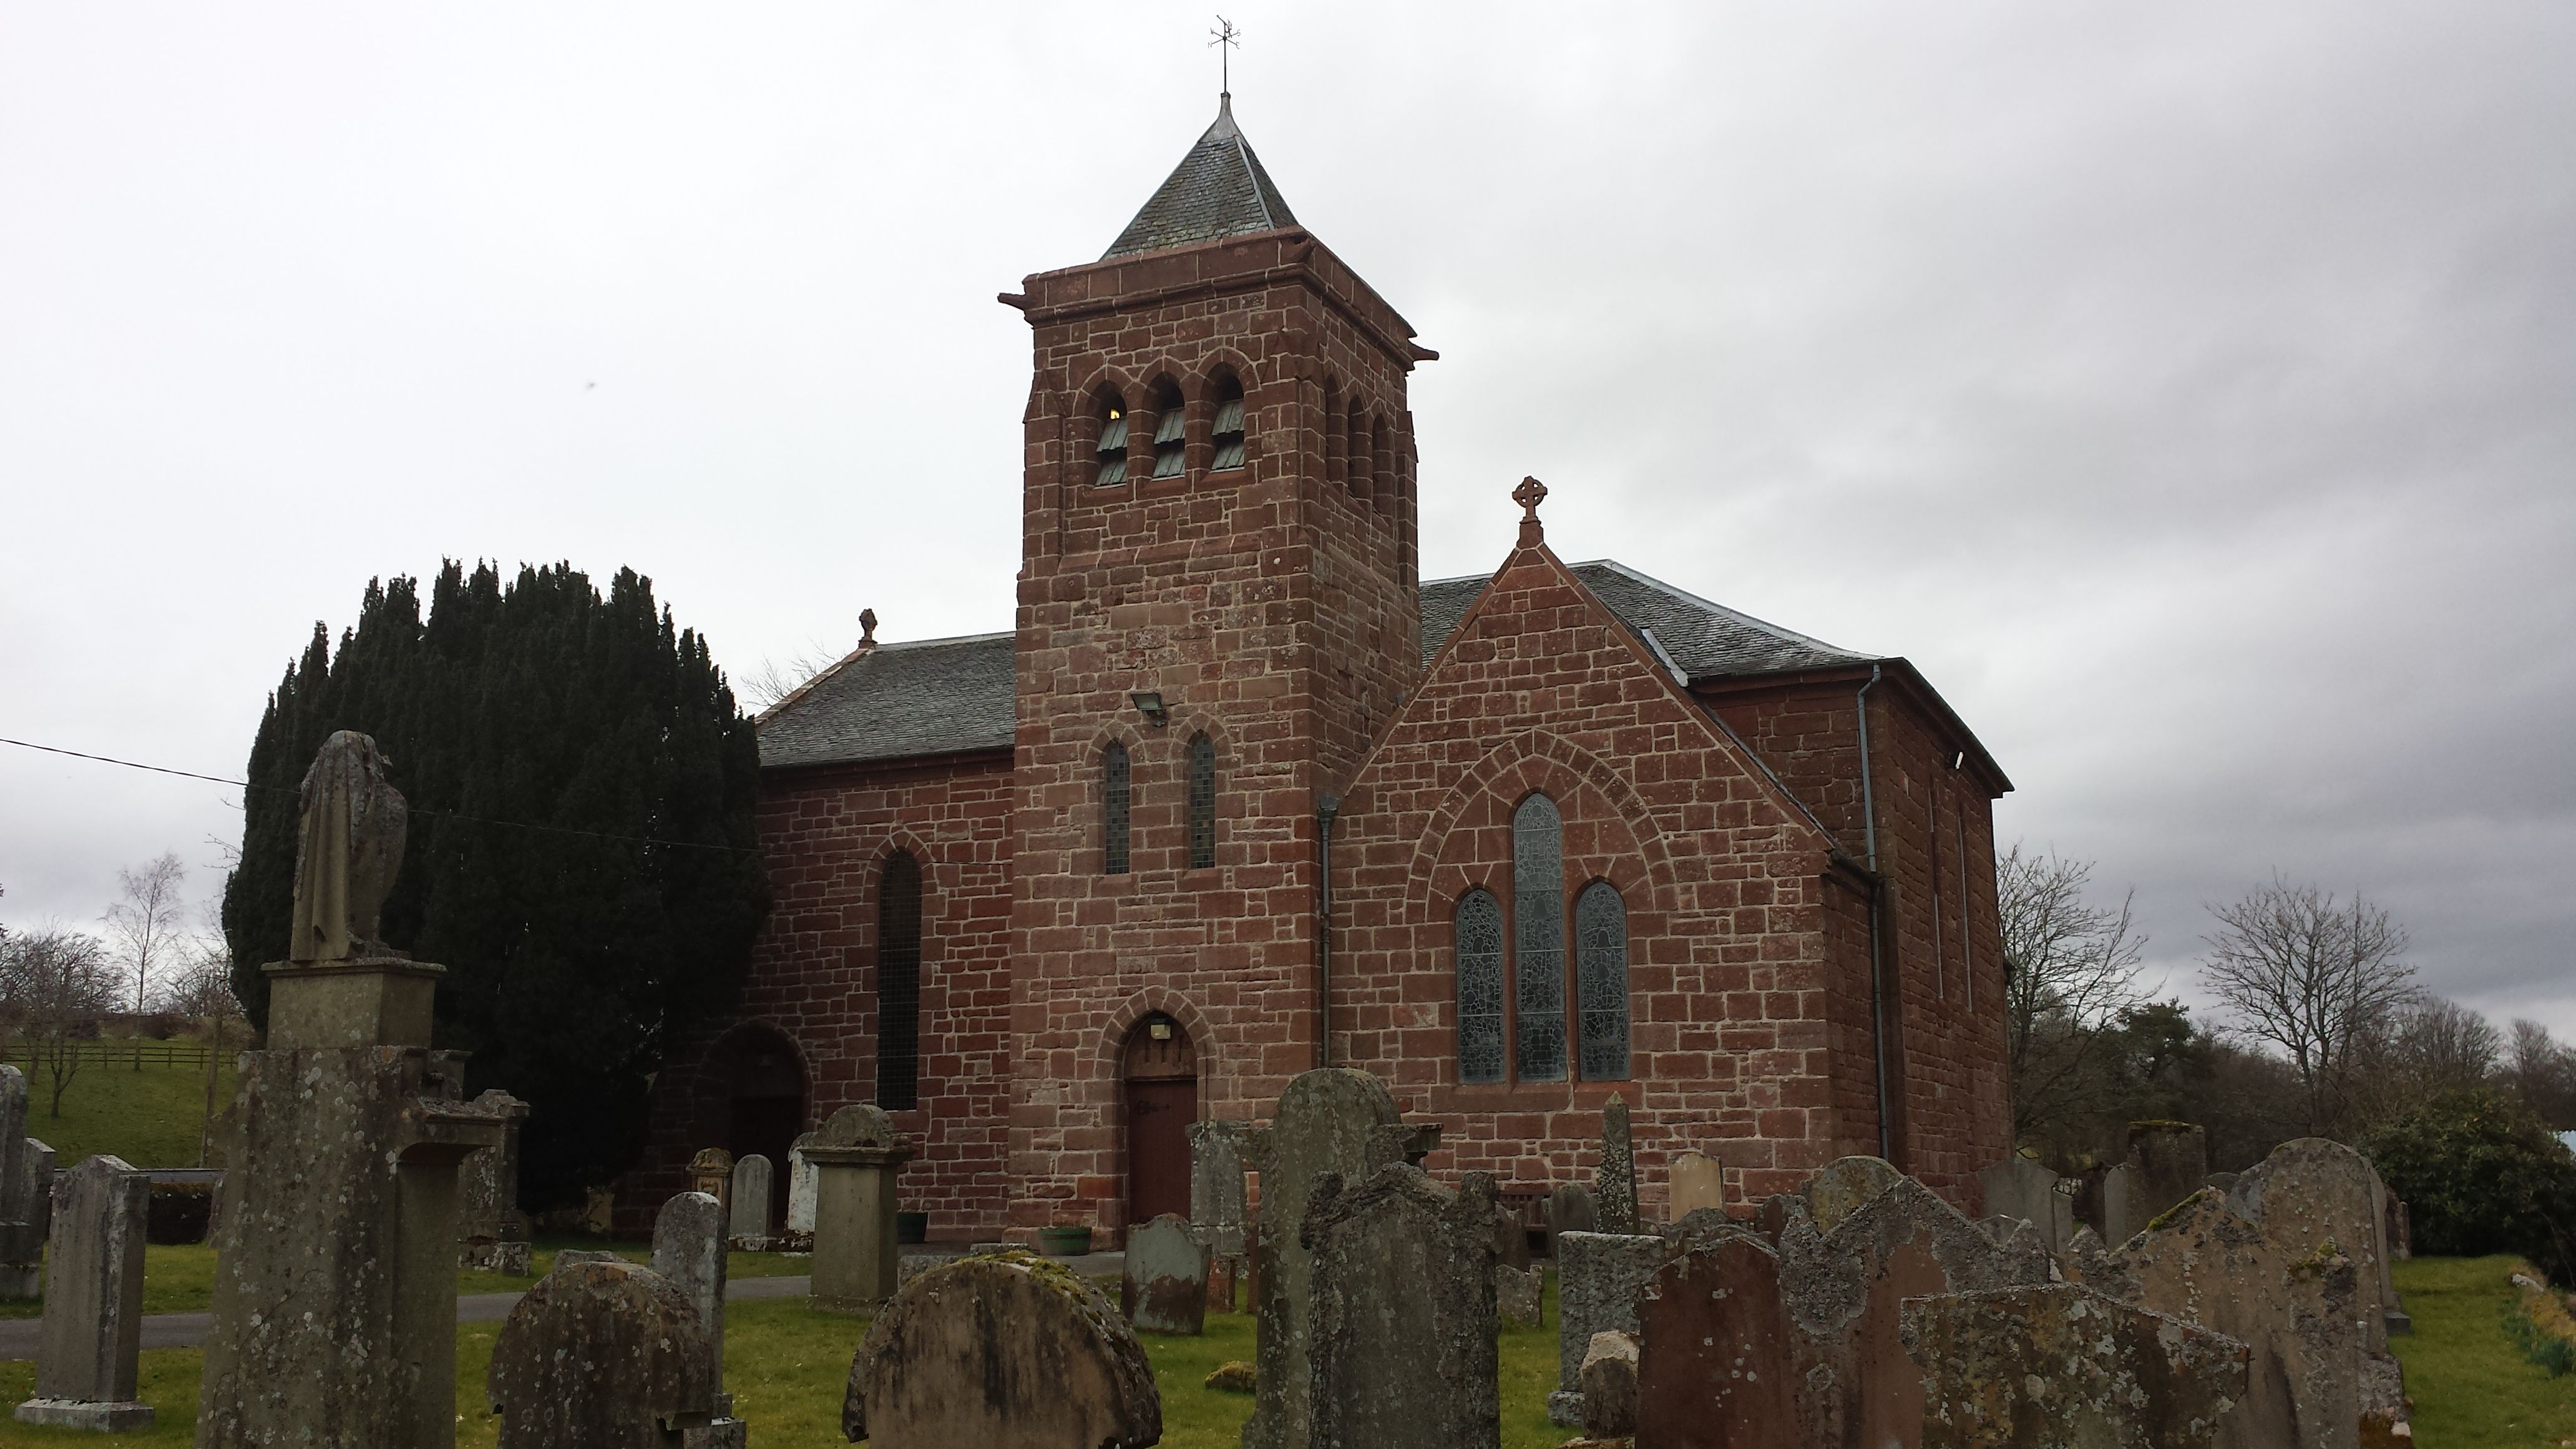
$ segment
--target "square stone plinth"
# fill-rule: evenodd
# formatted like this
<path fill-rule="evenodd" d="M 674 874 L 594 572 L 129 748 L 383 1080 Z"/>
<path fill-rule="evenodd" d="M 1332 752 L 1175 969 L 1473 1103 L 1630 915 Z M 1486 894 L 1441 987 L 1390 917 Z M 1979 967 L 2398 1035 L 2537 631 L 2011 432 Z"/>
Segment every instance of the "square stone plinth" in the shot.
<path fill-rule="evenodd" d="M 140 1402 L 94 1402 L 36 1398 L 17 1405 L 14 1416 L 18 1422 L 34 1425 L 85 1429 L 109 1433 L 130 1432 L 151 1427 L 155 1418 L 154 1406 Z"/>

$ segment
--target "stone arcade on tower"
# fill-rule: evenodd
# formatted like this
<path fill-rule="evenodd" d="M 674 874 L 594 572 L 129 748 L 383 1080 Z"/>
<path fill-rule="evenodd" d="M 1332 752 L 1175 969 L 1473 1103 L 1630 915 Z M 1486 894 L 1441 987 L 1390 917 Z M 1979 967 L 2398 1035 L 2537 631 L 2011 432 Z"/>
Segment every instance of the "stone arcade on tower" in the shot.
<path fill-rule="evenodd" d="M 1590 1178 L 1606 1101 L 1629 1100 L 1647 1215 L 1662 1212 L 1665 1162 L 1690 1149 L 1717 1160 L 1739 1211 L 1845 1153 L 1882 1153 L 1967 1208 L 2010 1142 L 1990 803 L 2010 784 L 1964 724 L 1906 660 L 1835 649 L 1606 561 L 1567 565 L 1544 543 L 1531 481 L 1518 545 L 1490 577 L 1419 581 L 1411 369 L 1434 357 L 1390 304 L 1298 222 L 1225 107 L 1100 261 L 1032 276 L 1005 296 L 1033 329 L 1016 628 L 1007 634 L 882 644 L 870 637 L 761 717 L 762 839 L 777 900 L 737 1014 L 682 1044 L 661 1083 L 652 1149 L 621 1190 L 621 1223 L 639 1227 L 703 1146 L 787 1161 L 792 1139 L 852 1102 L 874 1102 L 921 1147 L 902 1188 L 937 1240 L 983 1240 L 1061 1222 L 1116 1228 L 1189 1207 L 1189 1122 L 1264 1116 L 1293 1075 L 1318 1064 L 1367 1068 L 1445 1135 L 1429 1171 L 1487 1170 L 1513 1196 Z"/>

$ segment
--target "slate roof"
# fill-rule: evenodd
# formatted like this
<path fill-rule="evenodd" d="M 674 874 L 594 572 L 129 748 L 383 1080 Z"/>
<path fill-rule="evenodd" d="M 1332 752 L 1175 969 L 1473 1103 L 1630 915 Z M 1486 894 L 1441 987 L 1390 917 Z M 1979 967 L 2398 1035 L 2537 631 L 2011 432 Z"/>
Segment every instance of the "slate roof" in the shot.
<path fill-rule="evenodd" d="M 880 645 L 832 667 L 761 720 L 757 729 L 761 765 L 766 768 L 893 759 L 1011 747 L 1015 732 L 1013 634 L 1003 633 Z"/>
<path fill-rule="evenodd" d="M 1105 253 L 1102 260 L 1215 239 L 1296 226 L 1296 219 L 1230 116 L 1230 98 L 1221 98 L 1218 117 Z"/>
<path fill-rule="evenodd" d="M 1880 662 L 1885 658 L 1842 649 L 1703 599 L 1607 559 L 1569 565 L 1570 570 L 1624 623 L 1641 634 L 1649 630 L 1671 661 L 1691 678 L 1777 673 Z M 1426 581 L 1420 591 L 1423 661 L 1426 666 L 1458 628 L 1468 610 L 1490 581 L 1488 575 Z"/>

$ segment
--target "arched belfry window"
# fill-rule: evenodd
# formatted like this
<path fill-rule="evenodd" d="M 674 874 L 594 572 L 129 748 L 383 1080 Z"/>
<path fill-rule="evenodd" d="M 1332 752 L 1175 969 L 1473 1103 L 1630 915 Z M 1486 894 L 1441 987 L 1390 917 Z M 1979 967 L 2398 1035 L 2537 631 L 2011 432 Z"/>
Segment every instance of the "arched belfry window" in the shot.
<path fill-rule="evenodd" d="M 1152 477 L 1158 479 L 1182 476 L 1185 470 L 1185 411 L 1178 392 L 1167 385 L 1157 393 L 1155 404 L 1154 461 Z"/>
<path fill-rule="evenodd" d="M 1630 1077 L 1628 947 L 1624 902 L 1616 886 L 1596 879 L 1577 896 L 1575 911 L 1576 973 L 1579 1016 L 1579 1068 L 1584 1080 L 1626 1080 Z"/>
<path fill-rule="evenodd" d="M 1460 900 L 1455 914 L 1458 1056 L 1459 1081 L 1463 1084 L 1494 1084 L 1506 1080 L 1503 927 L 1501 905 L 1491 892 L 1477 887 Z"/>
<path fill-rule="evenodd" d="M 887 859 L 881 878 L 878 918 L 876 1105 L 887 1110 L 910 1110 L 918 1105 L 919 986 L 922 955 L 922 878 L 918 862 L 908 853 L 898 852 Z"/>
<path fill-rule="evenodd" d="M 1125 483 L 1129 445 L 1129 425 L 1124 406 L 1113 399 L 1105 403 L 1101 419 L 1096 453 L 1097 471 L 1094 481 L 1096 486 L 1109 486 Z"/>
<path fill-rule="evenodd" d="M 1189 869 L 1211 868 L 1215 861 L 1216 751 L 1208 734 L 1198 733 L 1190 741 L 1187 754 L 1188 856 Z"/>
<path fill-rule="evenodd" d="M 1213 456 L 1211 471 L 1223 471 L 1241 468 L 1246 460 L 1246 430 L 1244 390 L 1240 382 L 1231 375 L 1222 380 L 1217 396 L 1217 404 L 1212 430 Z"/>
<path fill-rule="evenodd" d="M 1348 489 L 1354 498 L 1364 500 L 1371 498 L 1375 480 L 1375 435 L 1371 420 L 1364 410 L 1364 405 L 1355 403 L 1352 409 L 1349 427 L 1349 440 L 1346 452 L 1346 477 Z"/>
<path fill-rule="evenodd" d="M 1131 788 L 1129 755 L 1123 743 L 1112 741 L 1104 749 L 1102 757 L 1104 873 L 1114 875 L 1129 873 L 1130 867 L 1130 836 Z"/>
<path fill-rule="evenodd" d="M 1551 799 L 1535 793 L 1520 804 L 1513 821 L 1514 963 L 1517 1077 L 1524 1081 L 1563 1081 L 1567 1073 L 1565 994 L 1566 927 L 1562 876 L 1563 834 L 1561 814 Z"/>

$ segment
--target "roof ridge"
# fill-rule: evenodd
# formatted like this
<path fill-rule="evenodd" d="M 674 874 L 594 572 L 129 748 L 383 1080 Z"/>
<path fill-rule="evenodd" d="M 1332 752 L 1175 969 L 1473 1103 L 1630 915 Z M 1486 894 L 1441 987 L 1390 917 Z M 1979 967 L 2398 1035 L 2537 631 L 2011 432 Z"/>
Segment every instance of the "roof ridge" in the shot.
<path fill-rule="evenodd" d="M 1856 660 L 1867 660 L 1887 657 L 1866 654 L 1824 641 L 1697 595 L 1614 560 L 1604 558 L 1568 565 L 1569 569 L 1604 568 L 1615 572 L 1637 583 L 1711 611 L 1834 654 L 1844 655 Z"/>
<path fill-rule="evenodd" d="M 1013 638 L 1016 631 L 1005 630 L 966 635 L 945 636 L 905 641 L 879 641 L 875 647 L 880 651 L 892 651 Z"/>

